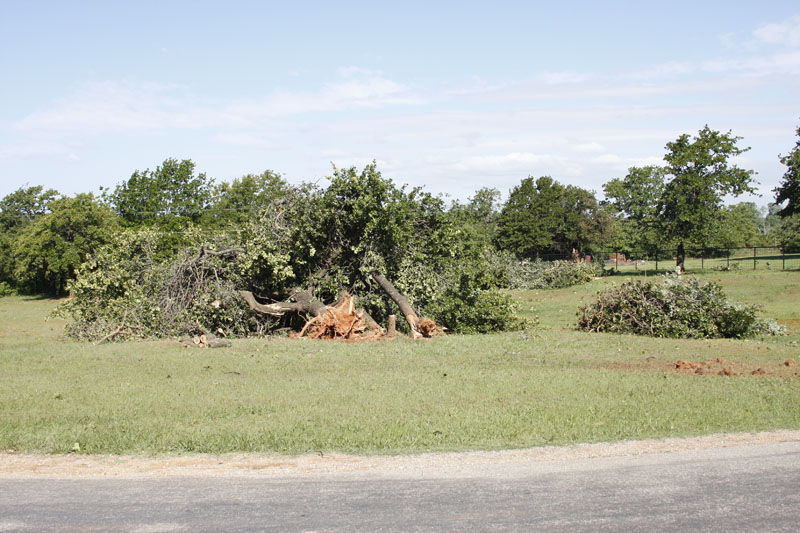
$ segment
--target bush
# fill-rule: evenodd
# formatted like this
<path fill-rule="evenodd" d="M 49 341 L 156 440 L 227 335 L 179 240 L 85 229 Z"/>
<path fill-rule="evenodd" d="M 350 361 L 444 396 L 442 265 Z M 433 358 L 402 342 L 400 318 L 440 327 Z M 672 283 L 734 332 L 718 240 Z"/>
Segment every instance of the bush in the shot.
<path fill-rule="evenodd" d="M 769 334 L 775 335 L 785 333 L 785 329 L 776 324 L 774 320 L 757 318 L 757 307 L 736 304 L 729 302 L 721 287 L 713 282 L 703 283 L 696 279 L 679 279 L 669 277 L 659 280 L 633 281 L 613 286 L 599 293 L 597 301 L 579 308 L 578 328 L 589 331 L 623 333 L 672 338 L 741 338 Z"/>
<path fill-rule="evenodd" d="M 512 254 L 507 252 L 492 253 L 489 259 L 493 275 L 501 286 L 511 289 L 552 289 L 563 288 L 587 283 L 599 276 L 603 275 L 603 265 L 599 263 L 579 263 L 568 261 L 521 261 Z"/>
<path fill-rule="evenodd" d="M 0 284 L 0 297 L 10 296 L 16 294 L 16 292 L 12 286 L 6 281 L 2 281 Z"/>

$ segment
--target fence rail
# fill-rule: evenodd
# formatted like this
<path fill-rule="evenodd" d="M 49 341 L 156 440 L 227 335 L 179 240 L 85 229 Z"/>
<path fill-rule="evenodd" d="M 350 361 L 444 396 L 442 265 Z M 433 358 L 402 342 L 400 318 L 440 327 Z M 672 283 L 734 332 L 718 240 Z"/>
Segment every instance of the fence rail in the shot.
<path fill-rule="evenodd" d="M 800 252 L 788 252 L 778 247 L 757 246 L 742 248 L 686 248 L 684 265 L 687 270 L 739 270 L 743 269 L 800 270 Z M 607 268 L 612 268 L 618 271 L 645 270 L 667 271 L 676 269 L 676 249 L 634 250 L 618 249 L 620 250 L 599 250 L 586 255 L 579 255 L 578 260 L 595 262 L 602 261 Z M 539 256 L 543 260 L 576 260 L 575 254 L 550 254 Z"/>

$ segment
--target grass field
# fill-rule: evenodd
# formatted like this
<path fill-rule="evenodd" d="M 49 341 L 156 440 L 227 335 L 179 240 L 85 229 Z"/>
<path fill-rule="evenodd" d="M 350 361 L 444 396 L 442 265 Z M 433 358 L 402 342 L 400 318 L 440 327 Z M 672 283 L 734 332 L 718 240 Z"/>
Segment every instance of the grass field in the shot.
<path fill-rule="evenodd" d="M 607 284 L 630 279 L 631 273 L 600 279 L 589 285 L 553 291 L 529 291 L 516 293 L 525 313 L 539 315 L 539 325 L 531 331 L 483 336 L 450 336 L 415 342 L 403 340 L 358 344 L 282 339 L 237 339 L 231 348 L 212 350 L 189 349 L 167 340 L 97 346 L 60 339 L 63 322 L 43 319 L 58 302 L 27 297 L 0 298 L 0 449 L 68 454 L 77 442 L 82 453 L 166 453 L 250 451 L 292 453 L 339 451 L 362 454 L 504 448 L 800 427 L 800 368 L 781 364 L 790 359 L 800 362 L 800 273 L 760 270 L 703 274 L 704 279 L 718 279 L 734 300 L 763 305 L 764 313 L 788 325 L 789 336 L 759 340 L 670 340 L 574 331 L 577 307 Z M 673 369 L 676 359 L 704 361 L 720 357 L 735 363 L 736 376 L 684 374 Z M 757 367 L 775 375 L 749 375 Z"/>

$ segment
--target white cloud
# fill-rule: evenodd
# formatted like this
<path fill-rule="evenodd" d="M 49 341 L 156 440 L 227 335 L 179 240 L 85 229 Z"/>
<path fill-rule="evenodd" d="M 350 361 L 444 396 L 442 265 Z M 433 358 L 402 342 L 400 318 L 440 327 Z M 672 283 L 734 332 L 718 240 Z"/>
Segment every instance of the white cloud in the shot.
<path fill-rule="evenodd" d="M 601 153 L 605 151 L 605 147 L 601 144 L 596 142 L 588 142 L 575 145 L 571 147 L 574 152 L 583 153 Z"/>
<path fill-rule="evenodd" d="M 614 154 L 605 154 L 598 156 L 591 159 L 592 163 L 603 164 L 617 164 L 623 161 L 623 158 L 618 155 Z"/>
<path fill-rule="evenodd" d="M 794 47 L 800 47 L 800 16 L 796 15 L 780 23 L 775 23 L 763 24 L 753 31 L 753 36 L 756 40 L 764 43 Z"/>
<path fill-rule="evenodd" d="M 55 102 L 49 107 L 32 112 L 14 124 L 16 130 L 39 136 L 73 133 L 81 135 L 98 135 L 110 132 L 153 132 L 178 129 L 192 129 L 248 126 L 266 118 L 313 112 L 331 112 L 362 108 L 375 108 L 394 105 L 415 105 L 423 101 L 407 87 L 387 78 L 375 71 L 349 67 L 342 70 L 342 79 L 321 85 L 317 90 L 298 92 L 276 90 L 257 100 L 240 100 L 227 104 L 214 100 L 199 100 L 192 95 L 187 88 L 174 85 L 109 81 L 83 84 L 71 95 Z M 242 138 L 230 137 L 224 141 L 241 144 Z"/>

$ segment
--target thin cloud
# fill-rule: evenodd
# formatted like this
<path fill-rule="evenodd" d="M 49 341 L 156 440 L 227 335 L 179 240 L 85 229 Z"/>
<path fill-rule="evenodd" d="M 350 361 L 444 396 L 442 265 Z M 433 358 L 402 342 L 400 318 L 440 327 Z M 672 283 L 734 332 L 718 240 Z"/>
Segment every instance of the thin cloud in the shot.
<path fill-rule="evenodd" d="M 753 37 L 760 42 L 772 45 L 779 45 L 791 47 L 800 47 L 800 15 L 795 15 L 783 22 L 763 24 L 753 31 Z"/>

